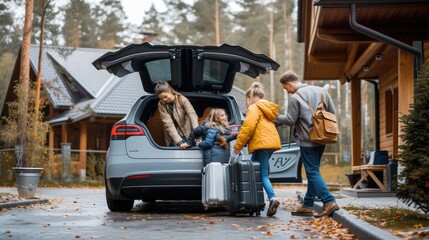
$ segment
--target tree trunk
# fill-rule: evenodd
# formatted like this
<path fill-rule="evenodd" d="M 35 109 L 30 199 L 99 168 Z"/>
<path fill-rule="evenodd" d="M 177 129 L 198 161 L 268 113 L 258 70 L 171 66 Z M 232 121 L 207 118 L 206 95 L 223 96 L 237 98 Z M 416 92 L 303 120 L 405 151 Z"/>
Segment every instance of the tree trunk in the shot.
<path fill-rule="evenodd" d="M 274 2 L 271 2 L 271 7 L 269 19 L 270 19 L 269 36 L 269 54 L 271 59 L 275 60 L 274 57 L 274 21 L 273 17 L 274 13 Z M 272 71 L 270 71 L 270 101 L 274 102 L 275 101 L 274 96 L 274 72 Z"/>
<path fill-rule="evenodd" d="M 42 55 L 43 51 L 44 35 L 44 24 L 46 12 L 46 10 L 48 6 L 50 1 L 46 2 L 46 0 L 42 0 L 42 11 L 40 27 L 40 44 L 39 48 L 38 65 L 38 69 L 36 83 L 35 107 L 36 120 L 38 118 L 40 103 L 40 91 L 41 87 L 42 69 Z"/>
<path fill-rule="evenodd" d="M 20 75 L 19 78 L 20 85 L 22 88 L 22 95 L 16 97 L 19 97 L 19 107 L 21 116 L 18 120 L 18 124 L 20 127 L 21 135 L 19 140 L 23 150 L 25 149 L 26 141 L 26 131 L 25 131 L 28 119 L 28 114 L 27 116 L 28 108 L 28 94 L 30 78 L 30 48 L 32 31 L 33 9 L 34 4 L 33 0 L 26 0 L 25 16 L 24 25 L 23 37 L 21 49 Z M 25 151 L 23 151 L 22 159 L 21 166 L 26 166 L 26 160 Z"/>
<path fill-rule="evenodd" d="M 220 30 L 219 9 L 219 5 L 218 0 L 215 0 L 215 23 L 216 39 L 216 45 L 219 46 L 220 44 Z"/>

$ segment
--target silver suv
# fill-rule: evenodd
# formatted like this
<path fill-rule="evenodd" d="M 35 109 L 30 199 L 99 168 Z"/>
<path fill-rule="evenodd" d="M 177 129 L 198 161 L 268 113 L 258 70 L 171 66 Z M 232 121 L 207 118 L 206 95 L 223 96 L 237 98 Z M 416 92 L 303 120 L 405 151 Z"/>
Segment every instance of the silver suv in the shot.
<path fill-rule="evenodd" d="M 279 64 L 262 54 L 255 54 L 241 47 L 224 44 L 220 46 L 202 46 L 184 45 L 170 46 L 145 44 L 131 45 L 117 51 L 107 53 L 92 63 L 98 69 L 105 69 L 119 77 L 135 72 L 140 75 L 143 87 L 147 94 L 139 98 L 126 116 L 115 124 L 112 129 L 109 149 L 106 157 L 105 168 L 106 200 L 110 211 L 128 211 L 132 209 L 135 200 L 150 202 L 158 200 L 194 200 L 201 199 L 201 170 L 203 166 L 202 155 L 202 150 L 196 147 L 185 150 L 175 147 L 166 147 L 163 140 L 163 125 L 157 108 L 158 98 L 154 93 L 154 87 L 157 80 L 164 80 L 189 99 L 199 117 L 200 123 L 205 119 L 211 108 L 222 108 L 226 110 L 232 130 L 237 132 L 244 118 L 236 99 L 230 94 L 237 72 L 253 78 L 279 68 Z M 275 181 L 301 182 L 299 155 L 299 148 L 294 145 L 287 145 L 273 155 L 271 163 L 271 178 Z"/>

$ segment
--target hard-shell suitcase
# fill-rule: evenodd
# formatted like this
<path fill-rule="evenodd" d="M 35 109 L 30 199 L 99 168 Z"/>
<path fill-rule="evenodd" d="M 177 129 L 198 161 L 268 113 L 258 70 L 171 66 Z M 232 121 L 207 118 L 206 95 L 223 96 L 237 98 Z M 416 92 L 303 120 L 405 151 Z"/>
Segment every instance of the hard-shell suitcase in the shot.
<path fill-rule="evenodd" d="M 242 213 L 248 213 L 251 217 L 255 214 L 259 217 L 265 205 L 260 166 L 259 162 L 254 162 L 250 160 L 230 161 L 228 168 L 230 181 L 228 206 L 228 210 L 231 215 Z"/>
<path fill-rule="evenodd" d="M 207 165 L 203 168 L 202 173 L 202 203 L 206 210 L 212 207 L 227 207 L 228 203 L 228 186 L 227 182 L 228 180 L 227 165 L 217 162 L 212 162 Z"/>

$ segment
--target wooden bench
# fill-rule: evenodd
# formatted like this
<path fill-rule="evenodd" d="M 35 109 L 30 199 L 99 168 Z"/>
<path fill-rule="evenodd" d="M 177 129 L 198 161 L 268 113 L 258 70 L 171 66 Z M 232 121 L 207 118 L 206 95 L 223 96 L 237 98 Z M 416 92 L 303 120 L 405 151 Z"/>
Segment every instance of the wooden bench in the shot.
<path fill-rule="evenodd" d="M 386 176 L 387 170 L 387 165 L 373 165 L 369 164 L 367 165 L 355 166 L 351 169 L 354 171 L 361 171 L 361 177 L 359 181 L 353 186 L 353 190 L 358 188 L 360 183 L 369 177 L 371 177 L 377 185 L 382 191 L 383 192 L 387 192 Z M 385 183 L 381 183 L 380 181 L 374 173 L 374 171 L 383 171 L 384 180 L 382 181 Z"/>

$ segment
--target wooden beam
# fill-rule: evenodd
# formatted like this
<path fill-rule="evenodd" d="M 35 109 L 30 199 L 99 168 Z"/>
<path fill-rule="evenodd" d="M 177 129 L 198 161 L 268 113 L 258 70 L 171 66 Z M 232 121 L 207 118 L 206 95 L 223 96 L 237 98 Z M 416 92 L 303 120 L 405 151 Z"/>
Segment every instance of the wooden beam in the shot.
<path fill-rule="evenodd" d="M 362 163 L 360 158 L 362 149 L 361 148 L 361 86 L 360 79 L 353 79 L 351 82 L 351 107 L 352 112 L 351 121 L 352 133 L 351 137 L 352 149 L 352 162 L 351 160 L 352 167 L 361 165 Z"/>
<path fill-rule="evenodd" d="M 316 54 L 308 55 L 308 62 L 313 63 L 321 64 L 334 63 L 343 63 L 348 59 L 343 55 L 345 54 L 337 54 L 333 53 L 327 54 L 321 53 L 317 55 Z"/>
<path fill-rule="evenodd" d="M 399 96 L 398 111 L 399 118 L 400 116 L 409 114 L 410 106 L 413 102 L 414 90 L 414 56 L 402 50 L 398 49 L 398 94 Z M 401 130 L 403 126 L 403 122 L 399 122 L 399 135 L 401 135 Z M 403 144 L 402 138 L 399 138 L 399 145 Z"/>
<path fill-rule="evenodd" d="M 49 126 L 48 141 L 49 152 L 48 153 L 48 166 L 47 175 L 48 179 L 46 180 L 50 181 L 52 176 L 52 169 L 54 165 L 54 152 L 53 150 L 55 145 L 54 144 L 54 128 L 51 126 Z"/>
<path fill-rule="evenodd" d="M 368 47 L 360 56 L 350 68 L 350 69 L 347 74 L 347 75 L 351 77 L 355 77 L 359 72 L 363 70 L 363 67 L 373 61 L 374 59 L 375 54 L 380 52 L 385 47 L 385 43 L 373 43 L 368 46 Z"/>
<path fill-rule="evenodd" d="M 68 141 L 68 134 L 67 130 L 68 126 L 67 124 L 62 124 L 61 127 L 61 134 L 62 140 L 61 138 L 61 143 L 67 143 Z"/>
<path fill-rule="evenodd" d="M 356 57 L 359 45 L 359 44 L 354 43 L 356 44 L 353 44 L 349 47 L 347 61 L 345 65 L 344 64 L 343 72 L 344 73 L 340 74 L 340 79 L 341 84 L 345 84 L 345 83 L 349 77 L 348 75 L 347 77 L 347 73 L 349 69 L 352 65 Z"/>
<path fill-rule="evenodd" d="M 377 40 L 373 38 L 367 36 L 356 31 L 349 27 L 332 27 L 330 26 L 325 28 L 319 27 L 316 34 L 319 39 L 335 43 L 339 43 L 364 42 L 377 42 Z M 416 39 L 425 40 L 429 39 L 428 28 L 426 25 L 413 25 L 409 24 L 408 26 L 375 26 L 377 27 L 366 26 L 368 27 L 396 39 L 401 39 L 402 41 L 406 41 Z"/>
<path fill-rule="evenodd" d="M 317 31 L 317 27 L 318 21 L 324 16 L 321 16 L 321 12 L 322 12 L 320 7 L 314 7 L 313 10 L 314 8 L 313 14 L 314 12 L 314 17 L 315 18 L 311 18 L 313 16 L 310 16 L 310 33 L 309 39 L 306 41 L 309 42 L 307 52 L 308 50 L 307 54 L 308 56 L 312 56 L 314 52 L 315 46 L 316 37 Z M 312 19 L 313 19 L 315 20 L 313 21 Z"/>
<path fill-rule="evenodd" d="M 87 133 L 87 123 L 85 122 L 81 122 L 80 125 L 80 133 L 79 148 L 81 151 L 79 152 L 80 170 L 80 174 L 81 180 L 85 180 L 86 175 L 87 159 L 87 151 L 86 153 L 87 147 L 87 138 L 88 140 Z"/>

